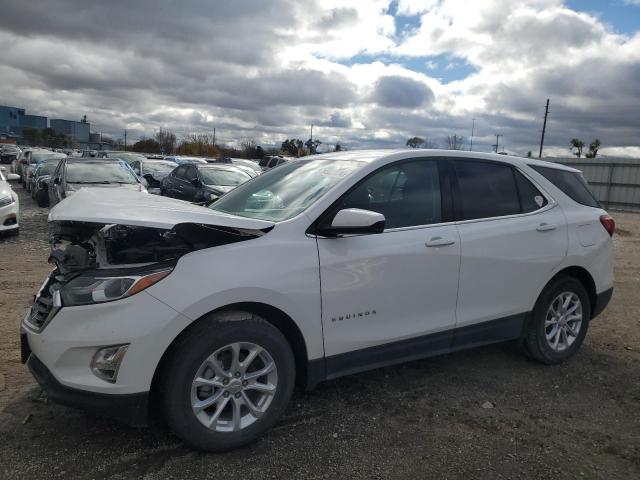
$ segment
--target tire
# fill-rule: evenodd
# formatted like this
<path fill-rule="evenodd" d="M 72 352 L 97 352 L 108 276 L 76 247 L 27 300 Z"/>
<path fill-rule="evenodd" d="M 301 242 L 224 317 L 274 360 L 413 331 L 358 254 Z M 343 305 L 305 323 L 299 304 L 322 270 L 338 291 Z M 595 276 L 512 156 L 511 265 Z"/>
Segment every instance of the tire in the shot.
<path fill-rule="evenodd" d="M 263 319 L 247 312 L 233 311 L 213 314 L 197 323 L 181 335 L 172 346 L 160 377 L 160 390 L 162 411 L 167 424 L 179 438 L 192 447 L 208 451 L 222 451 L 232 449 L 254 441 L 275 423 L 284 412 L 292 394 L 295 381 L 295 362 L 290 346 L 281 332 Z M 257 371 L 264 371 L 268 365 L 275 364 L 275 369 L 264 375 L 247 381 L 243 372 L 238 379 L 221 375 L 228 372 L 233 354 L 232 345 L 239 345 L 241 353 L 238 358 L 245 362 L 248 356 L 248 349 L 257 346 L 264 350 L 247 367 L 247 378 Z M 193 404 L 210 402 L 216 396 L 218 400 L 197 413 Z M 194 387 L 196 376 L 217 384 Z M 221 368 L 215 372 L 205 361 L 214 357 Z M 246 399 L 263 410 L 255 415 L 247 406 Z M 212 429 L 205 426 L 219 410 L 221 411 Z M 241 416 L 240 422 L 235 420 L 236 407 Z M 268 386 L 273 386 L 272 394 L 263 392 Z M 251 385 L 244 387 L 251 382 L 261 385 L 260 390 Z"/>
<path fill-rule="evenodd" d="M 550 283 L 539 296 L 525 331 L 523 338 L 524 353 L 532 359 L 544 364 L 552 365 L 561 363 L 573 356 L 581 346 L 587 333 L 591 312 L 590 300 L 583 284 L 578 280 L 572 277 L 559 277 Z M 562 314 L 564 308 L 561 304 L 568 300 L 568 310 L 566 314 Z M 581 317 L 579 321 L 575 318 L 579 313 Z"/>
<path fill-rule="evenodd" d="M 38 206 L 42 208 L 50 206 L 49 205 L 48 191 L 40 190 L 36 192 L 35 198 Z"/>

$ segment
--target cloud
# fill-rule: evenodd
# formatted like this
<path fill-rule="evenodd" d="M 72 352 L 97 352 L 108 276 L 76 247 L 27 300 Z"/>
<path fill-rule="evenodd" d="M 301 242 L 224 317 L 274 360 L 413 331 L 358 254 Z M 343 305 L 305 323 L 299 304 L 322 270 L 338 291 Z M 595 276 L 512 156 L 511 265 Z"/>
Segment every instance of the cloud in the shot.
<path fill-rule="evenodd" d="M 371 99 L 379 105 L 391 108 L 416 108 L 432 102 L 434 99 L 434 95 L 431 89 L 422 83 L 407 77 L 397 76 L 385 76 L 378 79 L 375 85 Z"/>
<path fill-rule="evenodd" d="M 638 152 L 640 123 L 640 32 L 620 36 L 594 15 L 569 8 L 563 0 L 400 0 L 392 5 L 391 0 L 253 0 L 230 2 L 152 0 L 91 2 L 79 9 L 75 0 L 58 0 L 53 7 L 43 0 L 4 0 L 0 17 L 1 78 L 0 103 L 25 107 L 29 113 L 68 118 L 89 117 L 93 129 L 118 137 L 126 127 L 133 137 L 152 134 L 159 127 L 171 128 L 179 134 L 216 128 L 221 141 L 231 143 L 249 135 L 265 145 L 277 145 L 286 137 L 306 138 L 310 124 L 324 145 L 339 141 L 345 147 L 403 146 L 408 137 L 418 135 L 437 143 L 452 133 L 469 137 L 473 117 L 476 121 L 475 147 L 488 151 L 499 132 L 509 151 L 524 153 L 537 148 L 546 98 L 552 99 L 546 140 L 550 152 L 565 152 L 569 138 L 602 139 L 603 151 Z M 466 65 L 468 69 L 447 70 L 447 65 Z"/>

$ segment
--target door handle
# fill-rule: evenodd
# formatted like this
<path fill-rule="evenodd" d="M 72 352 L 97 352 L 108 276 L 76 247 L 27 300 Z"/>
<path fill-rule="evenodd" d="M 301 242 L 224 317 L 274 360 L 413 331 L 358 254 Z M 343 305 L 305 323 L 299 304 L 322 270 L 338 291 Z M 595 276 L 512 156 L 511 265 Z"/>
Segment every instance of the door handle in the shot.
<path fill-rule="evenodd" d="M 537 231 L 541 232 L 555 230 L 557 227 L 557 225 L 544 222 L 541 222 L 536 229 Z"/>
<path fill-rule="evenodd" d="M 455 243 L 455 239 L 437 236 L 428 240 L 425 244 L 428 247 L 435 247 L 446 246 L 451 245 Z"/>

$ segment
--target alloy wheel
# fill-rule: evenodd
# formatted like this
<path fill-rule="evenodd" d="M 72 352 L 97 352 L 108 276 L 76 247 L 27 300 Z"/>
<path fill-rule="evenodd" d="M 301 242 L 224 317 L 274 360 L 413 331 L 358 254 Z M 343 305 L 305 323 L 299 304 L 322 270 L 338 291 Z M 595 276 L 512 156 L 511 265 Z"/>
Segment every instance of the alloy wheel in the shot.
<path fill-rule="evenodd" d="M 578 336 L 582 327 L 583 317 L 583 310 L 581 301 L 578 295 L 573 292 L 562 292 L 551 302 L 545 318 L 545 336 L 548 343 L 551 348 L 556 351 L 564 351 L 572 345 Z"/>
<path fill-rule="evenodd" d="M 237 342 L 222 347 L 206 358 L 197 371 L 191 385 L 191 403 L 194 414 L 205 427 L 220 432 L 235 432 L 248 427 L 262 417 L 272 403 L 278 384 L 278 376 L 276 364 L 267 350 L 257 344 L 246 342 Z"/>

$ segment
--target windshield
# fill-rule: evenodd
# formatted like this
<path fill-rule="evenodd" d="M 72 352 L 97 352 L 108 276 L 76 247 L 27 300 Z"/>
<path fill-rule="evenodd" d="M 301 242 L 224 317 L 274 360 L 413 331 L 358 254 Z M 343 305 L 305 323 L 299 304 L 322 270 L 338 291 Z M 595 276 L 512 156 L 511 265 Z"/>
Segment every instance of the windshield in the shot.
<path fill-rule="evenodd" d="M 85 163 L 67 163 L 66 180 L 69 183 L 89 184 L 96 183 L 117 183 L 134 184 L 138 182 L 133 173 L 126 167 L 117 163 L 104 163 L 89 162 Z"/>
<path fill-rule="evenodd" d="M 132 153 L 118 152 L 114 152 L 116 153 L 109 153 L 108 156 L 110 158 L 114 158 L 123 160 L 129 163 L 136 160 L 143 161 L 147 159 L 143 155 Z"/>
<path fill-rule="evenodd" d="M 226 170 L 211 168 L 200 168 L 199 171 L 204 183 L 208 185 L 227 186 L 236 186 L 245 182 L 251 178 L 247 173 L 241 171 L 231 170 Z"/>
<path fill-rule="evenodd" d="M 326 160 L 307 160 L 290 162 L 257 177 L 252 181 L 228 193 L 210 207 L 214 210 L 241 216 L 272 221 L 282 221 L 293 217 L 306 209 L 340 181 L 358 168 L 359 162 Z"/>
<path fill-rule="evenodd" d="M 57 158 L 61 159 L 66 157 L 66 155 L 58 153 L 50 152 L 33 152 L 31 158 L 30 163 L 37 163 L 46 160 L 50 159 Z"/>
<path fill-rule="evenodd" d="M 38 173 L 39 176 L 46 175 L 51 175 L 55 170 L 59 162 L 60 161 L 48 161 L 44 163 L 43 163 L 41 167 L 39 168 Z"/>
<path fill-rule="evenodd" d="M 177 166 L 174 162 L 152 161 L 147 161 L 143 163 L 144 173 L 160 173 L 169 172 L 173 170 Z"/>

